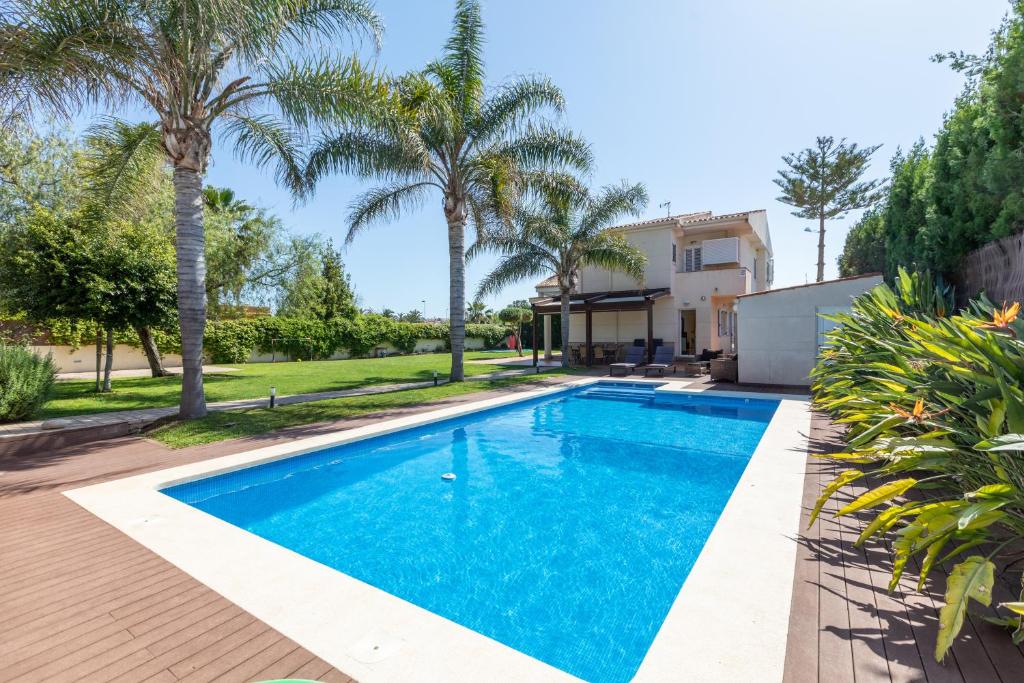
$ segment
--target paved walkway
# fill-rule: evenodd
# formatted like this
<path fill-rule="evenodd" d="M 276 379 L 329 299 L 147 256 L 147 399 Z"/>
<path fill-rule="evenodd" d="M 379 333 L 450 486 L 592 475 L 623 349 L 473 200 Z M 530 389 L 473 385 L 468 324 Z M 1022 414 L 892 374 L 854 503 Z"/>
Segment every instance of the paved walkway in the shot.
<path fill-rule="evenodd" d="M 69 445 L 137 433 L 155 422 L 177 416 L 178 406 L 109 412 L 9 424 L 0 424 L 0 453 Z M 277 398 L 278 406 L 340 398 L 378 394 L 434 386 L 434 380 L 411 382 L 371 385 L 352 389 L 282 396 Z M 207 404 L 210 411 L 220 411 L 267 407 L 270 398 L 261 398 L 214 402 Z M 537 371 L 532 368 L 512 369 L 468 377 L 467 381 L 484 381 L 533 374 Z M 439 385 L 447 381 L 440 380 Z"/>
<path fill-rule="evenodd" d="M 89 371 L 87 372 L 68 372 L 58 373 L 56 377 L 58 381 L 85 380 L 95 381 L 96 371 Z M 114 370 L 110 373 L 112 378 L 151 377 L 151 371 L 147 368 L 143 369 L 136 369 Z M 204 374 L 218 373 L 237 372 L 237 368 L 223 366 L 209 365 L 204 365 L 203 370 Z M 165 370 L 171 374 L 182 374 L 184 368 L 180 367 L 165 367 Z"/>

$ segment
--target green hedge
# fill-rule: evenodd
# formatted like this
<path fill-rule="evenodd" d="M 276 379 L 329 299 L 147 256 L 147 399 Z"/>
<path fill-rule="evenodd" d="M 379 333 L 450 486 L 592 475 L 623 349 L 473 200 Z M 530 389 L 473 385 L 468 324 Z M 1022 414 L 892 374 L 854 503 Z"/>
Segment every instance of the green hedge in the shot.
<path fill-rule="evenodd" d="M 254 351 L 267 352 L 275 351 L 287 356 L 306 359 L 328 358 L 337 352 L 346 350 L 353 356 L 365 356 L 378 346 L 392 346 L 405 353 L 411 353 L 419 340 L 430 339 L 442 340 L 445 349 L 450 348 L 449 327 L 446 323 L 423 323 L 400 322 L 376 314 L 365 314 L 353 319 L 336 319 L 331 321 L 273 316 L 209 321 L 206 327 L 204 342 L 206 354 L 214 363 L 245 363 Z M 96 326 L 56 320 L 47 324 L 53 342 L 77 347 L 94 344 Z M 509 333 L 509 327 L 498 324 L 466 324 L 466 336 L 483 339 L 485 348 L 496 347 Z M 153 330 L 154 338 L 161 353 L 180 353 L 180 337 L 177 329 Z M 126 329 L 115 332 L 116 343 L 139 347 L 139 340 L 134 330 Z"/>
<path fill-rule="evenodd" d="M 338 352 L 347 350 L 352 356 L 365 356 L 378 346 L 392 346 L 405 353 L 411 353 L 420 339 L 443 339 L 446 349 L 449 345 L 449 328 L 447 324 L 398 322 L 378 315 L 363 315 L 353 319 L 338 319 L 326 322 L 317 320 L 275 317 L 214 321 L 207 324 L 204 346 L 211 361 L 217 363 L 239 363 L 247 361 L 254 351 L 267 352 L 275 351 L 296 358 L 327 358 Z M 466 325 L 467 337 L 482 338 L 487 348 L 495 346 L 509 333 L 504 325 Z M 164 352 L 176 346 L 167 334 L 160 348 Z"/>
<path fill-rule="evenodd" d="M 0 344 L 0 422 L 14 422 L 32 418 L 46 399 L 55 380 L 56 368 L 50 356 L 39 356 L 24 346 L 11 346 Z"/>

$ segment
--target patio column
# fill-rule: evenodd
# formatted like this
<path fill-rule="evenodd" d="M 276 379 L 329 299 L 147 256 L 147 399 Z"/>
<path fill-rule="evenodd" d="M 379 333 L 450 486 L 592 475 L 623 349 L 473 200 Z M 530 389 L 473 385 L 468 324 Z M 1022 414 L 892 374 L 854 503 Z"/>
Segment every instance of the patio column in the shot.
<path fill-rule="evenodd" d="M 531 306 L 532 318 L 531 324 L 532 336 L 532 363 L 535 368 L 538 366 L 538 350 L 537 319 L 537 311 L 536 306 Z M 547 316 L 545 316 L 545 321 L 547 320 Z"/>
<path fill-rule="evenodd" d="M 544 352 L 544 359 L 549 362 L 552 358 L 552 315 L 543 315 L 543 330 Z"/>
<path fill-rule="evenodd" d="M 646 303 L 647 320 L 646 349 L 647 363 L 649 364 L 653 363 L 653 357 L 654 353 L 653 346 L 653 300 L 648 299 Z"/>
<path fill-rule="evenodd" d="M 585 343 L 586 347 L 585 352 L 586 366 L 591 368 L 592 364 L 592 311 L 588 304 L 585 310 Z"/>

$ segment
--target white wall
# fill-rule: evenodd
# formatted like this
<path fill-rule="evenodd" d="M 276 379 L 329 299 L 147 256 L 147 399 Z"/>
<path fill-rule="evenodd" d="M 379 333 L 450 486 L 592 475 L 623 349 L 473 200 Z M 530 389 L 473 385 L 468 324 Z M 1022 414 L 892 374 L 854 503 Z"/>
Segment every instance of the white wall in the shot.
<path fill-rule="evenodd" d="M 635 339 L 646 339 L 647 331 L 646 311 L 626 311 L 610 312 L 593 312 L 592 317 L 592 342 L 630 343 Z M 656 301 L 654 306 L 653 337 L 662 339 L 667 343 L 678 343 L 678 326 L 677 313 L 669 296 Z M 586 343 L 585 313 L 575 313 L 570 315 L 570 343 Z"/>
<path fill-rule="evenodd" d="M 671 226 L 662 228 L 631 231 L 624 234 L 628 242 L 642 250 L 648 258 L 645 270 L 644 289 L 670 287 L 673 270 L 671 258 L 671 251 L 673 239 Z M 579 291 L 584 293 L 593 292 L 631 290 L 639 288 L 639 283 L 625 274 L 591 267 L 582 269 L 580 276 Z"/>
<path fill-rule="evenodd" d="M 818 327 L 817 312 L 822 309 L 835 310 L 849 307 L 851 299 L 871 289 L 883 280 L 878 276 L 829 281 L 813 285 L 776 290 L 738 298 L 738 337 L 739 381 L 744 383 L 806 386 L 810 384 L 809 374 L 817 361 L 818 349 L 817 331 Z"/>

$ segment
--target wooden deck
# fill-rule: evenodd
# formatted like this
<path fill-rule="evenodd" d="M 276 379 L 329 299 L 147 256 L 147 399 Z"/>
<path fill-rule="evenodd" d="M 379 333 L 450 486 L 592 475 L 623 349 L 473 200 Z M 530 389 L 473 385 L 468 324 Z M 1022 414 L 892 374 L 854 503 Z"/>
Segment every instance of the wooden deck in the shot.
<path fill-rule="evenodd" d="M 852 546 L 864 525 L 864 518 L 834 518 L 829 514 L 851 499 L 853 490 L 833 499 L 822 514 L 820 522 L 802 534 L 799 545 L 784 679 L 790 683 L 820 681 L 829 683 L 929 681 L 955 683 L 976 683 L 1024 681 L 1024 650 L 1011 644 L 1008 634 L 977 616 L 982 608 L 975 603 L 959 638 L 941 665 L 933 657 L 938 612 L 945 583 L 944 570 L 932 570 L 939 583 L 930 580 L 925 594 L 916 591 L 917 575 L 909 568 L 895 592 L 887 593 L 892 557 L 886 546 L 870 542 L 859 549 Z M 802 529 L 806 529 L 810 511 L 823 486 L 835 476 L 835 465 L 809 458 L 805 487 Z M 811 451 L 824 453 L 842 450 L 836 431 L 823 416 L 815 416 Z M 1019 570 L 1000 574 L 995 599 L 1014 600 L 1013 592 L 1019 593 L 1021 574 Z"/>
<path fill-rule="evenodd" d="M 146 439 L 131 437 L 13 458 L 0 458 L 0 681 L 252 681 L 291 676 L 344 683 L 350 678 L 60 495 L 64 490 L 397 416 L 488 397 L 497 391 L 456 397 L 429 406 L 396 410 L 375 416 L 286 430 L 270 435 L 175 451 Z M 943 666 L 930 657 L 935 628 L 935 600 L 910 590 L 889 596 L 885 592 L 887 554 L 875 547 L 855 552 L 851 545 L 854 527 L 827 519 L 800 541 L 785 678 L 794 683 L 812 681 L 1024 681 L 1024 654 L 996 629 L 975 617 Z M 809 462 L 804 504 L 812 502 L 830 467 L 816 460 Z M 826 422 L 818 421 L 812 434 L 816 449 L 826 449 L 830 433 Z"/>

